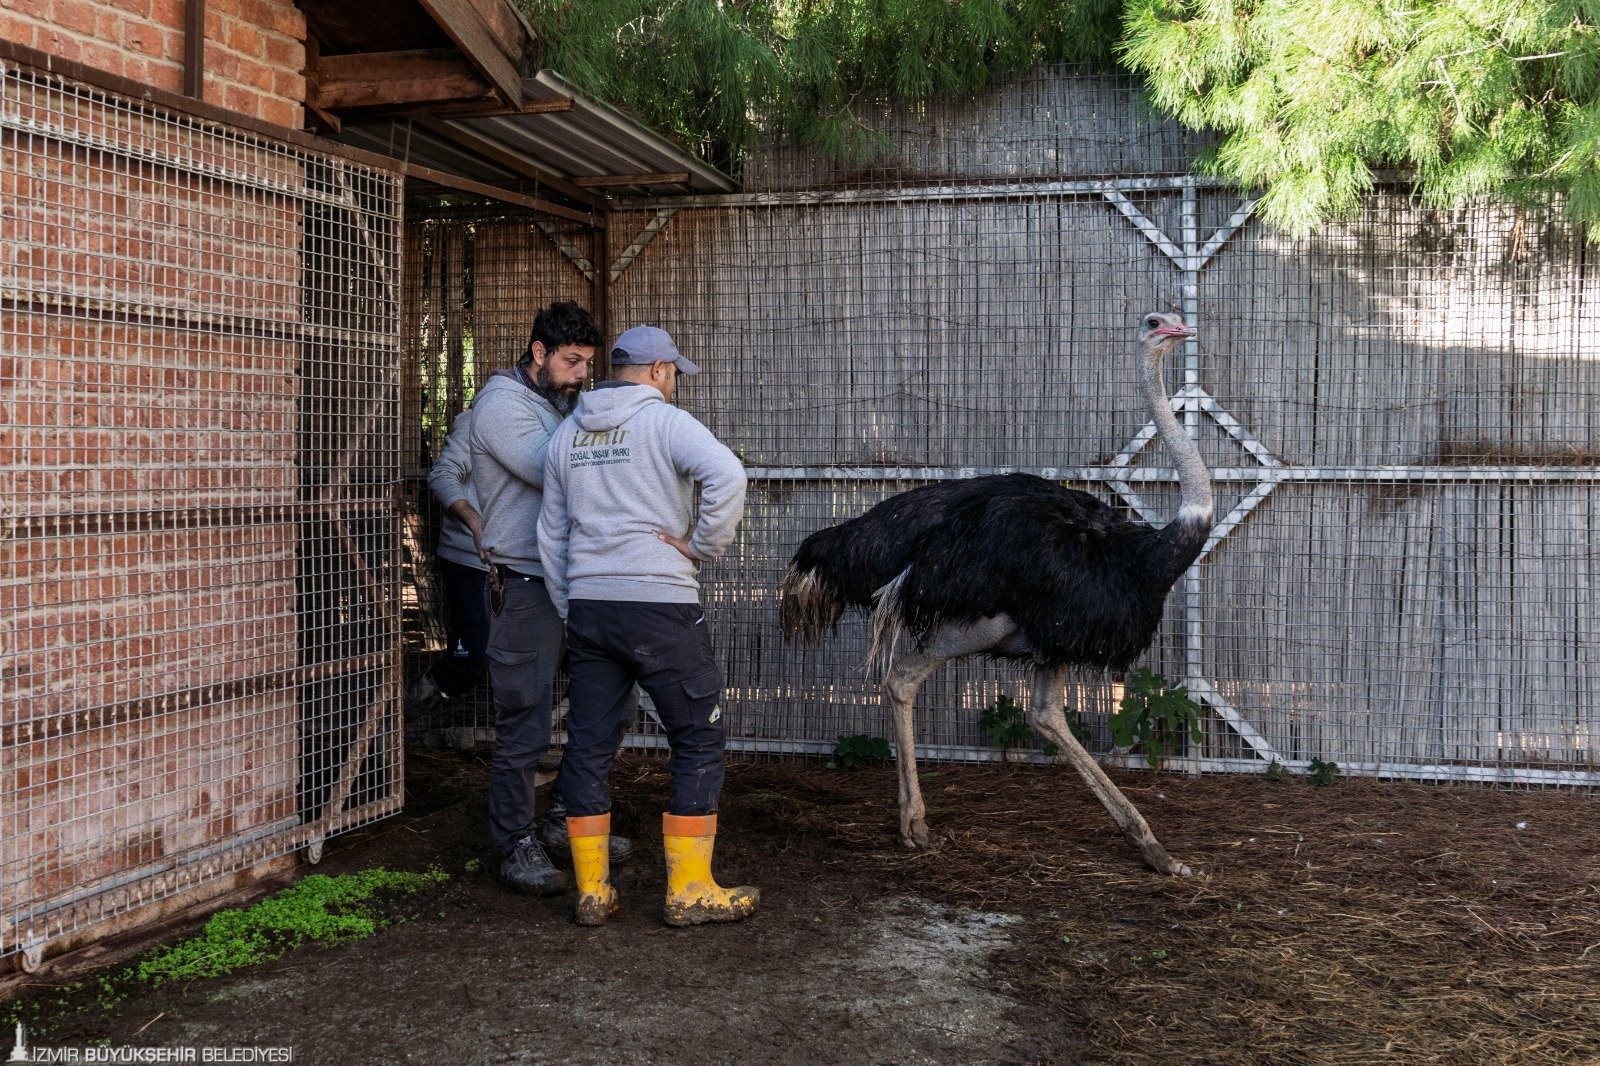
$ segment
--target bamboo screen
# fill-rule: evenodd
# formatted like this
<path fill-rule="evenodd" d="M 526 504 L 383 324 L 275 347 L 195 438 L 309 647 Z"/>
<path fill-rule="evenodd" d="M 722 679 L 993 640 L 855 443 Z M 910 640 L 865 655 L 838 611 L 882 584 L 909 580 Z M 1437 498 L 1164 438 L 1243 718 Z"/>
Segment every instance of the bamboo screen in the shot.
<path fill-rule="evenodd" d="M 556 300 L 574 300 L 593 311 L 593 239 L 588 227 L 541 216 L 506 216 L 492 210 L 416 204 L 406 227 L 404 318 L 405 357 L 404 406 L 408 509 L 404 524 L 405 552 L 411 577 L 406 598 L 408 678 L 420 674 L 444 647 L 448 612 L 434 554 L 442 512 L 427 485 L 427 476 L 459 414 L 469 406 L 477 388 L 497 369 L 514 365 L 527 345 L 533 321 L 539 310 Z M 472 691 L 422 709 L 406 723 L 411 736 L 427 746 L 475 747 L 492 740 L 493 713 L 487 679 Z"/>
<path fill-rule="evenodd" d="M 731 555 L 706 571 L 706 598 L 730 681 L 726 720 L 740 747 L 827 752 L 841 734 L 890 732 L 875 686 L 863 675 L 864 627 L 852 619 L 818 649 L 786 647 L 777 629 L 775 588 L 799 540 L 892 494 L 937 479 L 1025 469 L 1095 493 L 1136 519 L 1162 524 L 1176 508 L 1175 475 L 1134 386 L 1136 319 L 1145 310 L 1179 311 L 1200 333 L 1168 366 L 1168 388 L 1214 474 L 1219 518 L 1209 550 L 1170 595 L 1163 631 L 1142 662 L 1190 690 L 1208 713 L 1204 739 L 1179 766 L 1242 770 L 1334 760 L 1349 773 L 1596 785 L 1600 736 L 1600 558 L 1591 533 L 1600 514 L 1600 289 L 1590 251 L 1552 212 L 1481 205 L 1451 213 L 1424 209 L 1397 187 L 1375 193 L 1360 218 L 1294 241 L 1255 220 L 1253 199 L 1182 173 L 1193 142 L 1141 114 L 1126 83 L 1052 71 L 991 96 L 888 121 L 893 138 L 865 164 L 819 164 L 791 151 L 752 164 L 745 195 L 666 201 L 612 215 L 612 258 L 627 265 L 611 292 L 612 327 L 659 322 L 707 372 L 683 385 L 681 401 L 742 455 L 753 479 L 743 531 Z M 948 666 L 922 689 L 919 738 L 936 756 L 994 758 L 977 718 L 1001 693 L 1025 701 L 1028 680 L 1017 667 L 971 662 Z M 1068 691 L 1103 753 L 1120 686 L 1087 676 Z"/>
<path fill-rule="evenodd" d="M 89 928 L 225 889 L 237 876 L 376 817 L 399 807 L 399 540 L 393 500 L 399 476 L 399 181 L 394 175 L 288 146 L 13 65 L 0 73 L 0 617 L 0 956 L 22 951 L 28 966 Z"/>

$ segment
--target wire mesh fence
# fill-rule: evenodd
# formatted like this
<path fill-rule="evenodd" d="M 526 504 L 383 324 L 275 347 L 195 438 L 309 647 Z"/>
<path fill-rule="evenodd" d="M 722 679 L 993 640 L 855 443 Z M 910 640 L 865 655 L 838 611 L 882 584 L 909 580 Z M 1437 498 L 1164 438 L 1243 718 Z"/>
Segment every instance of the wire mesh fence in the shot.
<path fill-rule="evenodd" d="M 400 640 L 398 546 L 394 499 L 399 473 L 399 182 L 395 174 L 298 149 L 12 64 L 0 70 L 0 581 L 0 956 L 40 950 L 85 928 L 198 891 L 399 807 L 402 790 L 397 720 Z"/>
<path fill-rule="evenodd" d="M 1594 400 L 1600 393 L 1600 335 L 1592 254 L 1553 212 L 1485 204 L 1450 212 L 1425 209 L 1396 187 L 1375 193 L 1360 218 L 1293 240 L 1254 221 L 1251 197 L 1168 169 L 1193 144 L 1169 129 L 1159 151 L 1129 111 L 1101 108 L 1113 86 L 1075 98 L 1082 78 L 1066 72 L 895 125 L 897 139 L 854 172 L 780 152 L 749 193 L 712 200 L 668 200 L 611 218 L 614 249 L 655 223 L 658 232 L 612 289 L 612 323 L 660 322 L 707 371 L 684 385 L 681 400 L 742 455 L 754 478 L 744 530 L 731 557 L 706 570 L 707 599 L 730 678 L 728 728 L 753 748 L 826 751 L 841 734 L 890 732 L 874 685 L 864 676 L 865 632 L 854 622 L 818 649 L 785 647 L 777 630 L 775 588 L 798 541 L 895 493 L 937 479 L 1023 469 L 1096 493 L 1132 518 L 1160 525 L 1176 511 L 1176 476 L 1134 386 L 1135 321 L 1146 310 L 1178 311 L 1201 332 L 1167 368 L 1174 403 L 1212 472 L 1219 517 L 1206 553 L 1172 593 L 1163 630 L 1143 662 L 1196 695 L 1208 714 L 1203 742 L 1186 751 L 1192 768 L 1255 769 L 1329 759 L 1356 773 L 1595 786 L 1600 697 L 1590 682 L 1600 646 L 1596 550 L 1588 533 L 1600 495 Z M 1018 667 L 966 662 L 949 666 L 923 688 L 918 740 L 950 758 L 996 758 L 976 723 L 1001 693 L 1024 699 L 1027 678 Z M 1069 694 L 1103 754 L 1121 686 L 1087 676 Z"/>
<path fill-rule="evenodd" d="M 407 677 L 416 677 L 448 651 L 449 611 L 436 550 L 443 513 L 426 480 L 460 414 L 469 407 L 478 387 L 497 369 L 514 365 L 526 347 L 535 315 L 554 300 L 575 300 L 587 308 L 594 308 L 594 239 L 590 228 L 543 216 L 507 215 L 501 210 L 449 204 L 418 207 L 406 228 L 404 435 L 407 450 L 405 552 L 409 580 L 406 593 Z M 493 711 L 485 673 L 475 688 L 418 708 L 407 723 L 412 737 L 425 745 L 467 748 L 488 744 L 492 738 Z"/>
<path fill-rule="evenodd" d="M 1600 696 L 1591 682 L 1600 647 L 1593 521 L 1600 494 L 1595 398 L 1600 395 L 1600 338 L 1592 254 L 1553 211 L 1482 203 L 1452 212 L 1424 208 L 1397 185 L 1375 192 L 1360 217 L 1294 240 L 1257 222 L 1253 197 L 1188 174 L 1203 139 L 1151 117 L 1128 80 L 1055 68 L 981 98 L 880 115 L 885 135 L 865 159 L 837 162 L 782 148 L 748 161 L 745 194 L 622 205 L 609 219 L 607 319 L 613 332 L 644 321 L 666 326 L 707 373 L 682 383 L 680 401 L 740 454 L 753 478 L 743 529 L 731 553 L 702 575 L 729 687 L 724 714 L 735 749 L 823 753 L 847 733 L 889 734 L 858 621 L 815 649 L 784 645 L 774 591 L 799 540 L 909 487 L 987 472 L 1026 470 L 1097 494 L 1133 519 L 1161 525 L 1177 508 L 1176 475 L 1135 387 L 1135 321 L 1146 310 L 1177 311 L 1200 331 L 1166 368 L 1174 405 L 1209 466 L 1219 507 L 1207 551 L 1172 592 L 1163 628 L 1143 661 L 1201 701 L 1206 729 L 1178 765 L 1230 771 L 1333 760 L 1349 771 L 1411 777 L 1589 786 L 1599 783 Z M 1028 679 L 1018 666 L 969 661 L 948 666 L 922 689 L 918 739 L 936 757 L 999 758 L 977 720 L 1003 693 L 1024 701 Z M 527 241 L 502 269 L 530 277 L 518 255 L 560 268 L 510 318 L 519 331 L 542 301 L 581 292 L 587 246 L 538 241 L 524 224 Z M 1098 751 L 1115 761 L 1107 722 L 1123 691 L 1112 678 L 1077 677 L 1068 692 Z M 645 718 L 631 743 L 662 743 Z"/>

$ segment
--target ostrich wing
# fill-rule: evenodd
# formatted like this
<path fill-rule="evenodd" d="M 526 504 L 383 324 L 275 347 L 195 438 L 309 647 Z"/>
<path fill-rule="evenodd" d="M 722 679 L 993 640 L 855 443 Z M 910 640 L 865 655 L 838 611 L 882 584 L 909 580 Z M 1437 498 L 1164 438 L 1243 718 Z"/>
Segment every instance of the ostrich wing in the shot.
<path fill-rule="evenodd" d="M 926 537 L 949 522 L 953 514 L 973 500 L 1023 491 L 1021 482 L 1029 481 L 1049 485 L 1040 479 L 1018 474 L 990 476 L 941 482 L 900 493 L 882 502 L 856 518 L 816 532 L 805 539 L 796 552 L 790 570 L 796 574 L 812 573 L 836 591 L 842 602 L 859 607 L 871 607 L 874 594 L 902 573 L 920 553 L 919 547 Z"/>
<path fill-rule="evenodd" d="M 971 622 L 1005 613 L 1017 624 L 1035 661 L 1046 666 L 1076 664 L 1121 670 L 1148 645 L 1160 620 L 1170 580 L 1165 567 L 1152 565 L 1160 534 L 1149 527 L 1124 520 L 1098 498 L 1033 477 L 986 493 L 968 495 L 950 507 L 944 521 L 925 531 L 912 548 L 900 597 L 901 618 L 920 641 L 945 624 Z"/>

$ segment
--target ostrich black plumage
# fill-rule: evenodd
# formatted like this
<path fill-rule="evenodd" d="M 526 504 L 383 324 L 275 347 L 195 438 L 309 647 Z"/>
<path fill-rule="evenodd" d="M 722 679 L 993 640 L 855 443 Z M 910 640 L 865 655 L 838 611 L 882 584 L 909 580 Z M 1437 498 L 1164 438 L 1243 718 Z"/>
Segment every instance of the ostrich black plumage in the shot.
<path fill-rule="evenodd" d="M 1073 665 L 1123 670 L 1148 647 L 1160 622 L 1167 593 L 1204 547 L 1214 513 L 1209 477 L 1198 451 L 1173 414 L 1160 370 L 1170 351 L 1195 333 L 1175 317 L 1151 312 L 1140 319 L 1138 377 L 1157 429 L 1176 460 L 1181 496 L 1177 518 L 1160 529 L 1128 521 L 1096 497 L 1023 473 L 938 483 L 897 495 L 856 518 L 816 532 L 800 544 L 780 589 L 780 619 L 786 637 L 818 641 L 850 607 L 871 609 L 872 657 L 882 668 L 884 693 L 894 718 L 900 786 L 901 838 L 910 847 L 931 843 L 915 767 L 913 708 L 917 690 L 945 661 L 976 654 L 1026 661 L 1036 668 L 1028 715 L 1031 724 L 1069 759 L 1149 865 L 1163 873 L 1187 875 L 1190 869 L 1170 858 L 1139 813 L 1070 733 L 1063 710 L 1064 671 Z"/>

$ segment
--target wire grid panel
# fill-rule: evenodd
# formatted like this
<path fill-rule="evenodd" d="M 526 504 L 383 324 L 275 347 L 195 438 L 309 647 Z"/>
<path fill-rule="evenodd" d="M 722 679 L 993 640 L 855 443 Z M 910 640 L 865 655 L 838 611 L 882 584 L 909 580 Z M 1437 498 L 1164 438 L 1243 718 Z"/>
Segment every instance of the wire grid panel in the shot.
<path fill-rule="evenodd" d="M 0 955 L 26 950 L 203 887 L 398 808 L 399 542 L 393 502 L 399 474 L 398 310 L 400 187 L 395 176 L 115 96 L 19 66 L 0 70 L 0 483 L 0 912 Z"/>
<path fill-rule="evenodd" d="M 403 334 L 406 346 L 403 384 L 408 498 L 411 503 L 405 518 L 406 557 L 410 576 L 406 596 L 408 675 L 418 675 L 444 647 L 448 614 L 434 556 L 442 513 L 427 486 L 427 476 L 457 416 L 470 405 L 478 387 L 497 369 L 514 365 L 526 348 L 535 316 L 554 300 L 571 300 L 593 308 L 593 241 L 590 228 L 551 218 L 456 206 L 420 208 L 407 221 Z M 487 682 L 472 691 L 431 707 L 409 727 L 426 745 L 473 746 L 492 738 L 493 710 Z"/>
<path fill-rule="evenodd" d="M 801 538 L 925 480 L 1020 468 L 1069 482 L 1156 523 L 1175 511 L 1175 475 L 1134 391 L 1132 351 L 1139 312 L 1180 309 L 1202 334 L 1168 368 L 1168 385 L 1213 474 L 1219 520 L 1208 552 L 1173 592 L 1162 631 L 1143 663 L 1190 686 L 1208 708 L 1207 731 L 1189 766 L 1240 770 L 1326 758 L 1364 774 L 1596 785 L 1600 698 L 1590 680 L 1600 653 L 1592 523 L 1600 493 L 1594 402 L 1600 395 L 1596 284 L 1580 241 L 1551 214 L 1481 206 L 1445 215 L 1392 191 L 1376 195 L 1360 220 L 1293 242 L 1249 220 L 1250 201 L 1195 180 L 1133 177 L 1100 181 L 980 187 L 886 187 L 670 202 L 679 212 L 612 290 L 614 325 L 659 321 L 707 371 L 683 384 L 683 402 L 741 454 L 755 477 L 742 536 L 731 556 L 705 571 L 706 595 L 730 677 L 726 722 L 747 747 L 825 751 L 841 733 L 889 731 L 864 671 L 860 622 L 816 650 L 785 647 L 776 628 L 775 586 Z M 950 757 L 993 757 L 975 733 L 976 714 L 1001 690 L 1022 697 L 1026 680 L 1015 668 L 965 662 L 949 666 L 924 687 L 918 741 Z M 1088 677 L 1071 690 L 1103 750 L 1118 686 Z M 650 215 L 614 215 L 614 243 L 624 242 Z"/>

